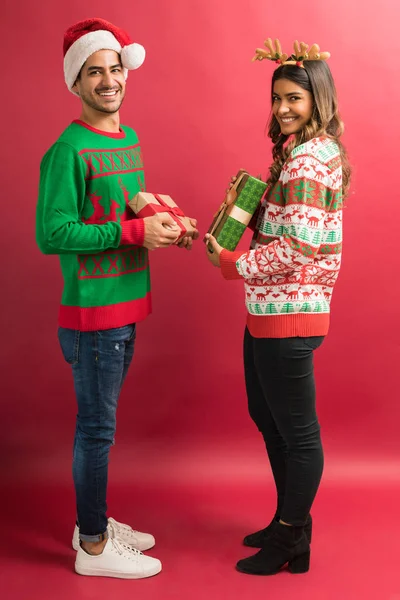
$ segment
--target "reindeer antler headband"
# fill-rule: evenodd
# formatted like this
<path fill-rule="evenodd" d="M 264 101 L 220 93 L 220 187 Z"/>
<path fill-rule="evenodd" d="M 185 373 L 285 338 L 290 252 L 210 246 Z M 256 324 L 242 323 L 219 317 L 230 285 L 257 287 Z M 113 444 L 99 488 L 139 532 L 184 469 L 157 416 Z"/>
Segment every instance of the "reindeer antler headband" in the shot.
<path fill-rule="evenodd" d="M 298 43 L 297 39 L 294 43 L 294 53 L 290 55 L 283 53 L 280 42 L 277 38 L 273 44 L 271 37 L 264 41 L 264 45 L 269 51 L 258 47 L 252 61 L 267 59 L 281 65 L 287 64 L 296 65 L 304 68 L 303 62 L 307 60 L 327 60 L 330 56 L 330 52 L 320 52 L 320 48 L 317 44 L 313 44 L 310 49 L 308 45 L 303 42 Z"/>

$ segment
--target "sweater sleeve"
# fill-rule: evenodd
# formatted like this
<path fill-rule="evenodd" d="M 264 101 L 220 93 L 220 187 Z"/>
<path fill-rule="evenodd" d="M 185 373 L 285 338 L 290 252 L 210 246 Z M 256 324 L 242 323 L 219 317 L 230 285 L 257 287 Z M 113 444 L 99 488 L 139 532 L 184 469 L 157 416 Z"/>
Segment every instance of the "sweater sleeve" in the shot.
<path fill-rule="evenodd" d="M 64 142 L 57 142 L 46 154 L 42 160 L 40 172 L 39 195 L 36 213 L 36 240 L 41 251 L 45 254 L 94 254 L 110 248 L 116 248 L 120 245 L 122 231 L 121 224 L 114 222 L 108 222 L 100 225 L 83 223 L 80 218 L 86 192 L 85 183 L 84 165 L 74 148 Z M 132 219 L 125 233 L 125 243 L 134 243 L 133 239 L 143 239 L 143 225 Z"/>
<path fill-rule="evenodd" d="M 220 264 L 221 272 L 224 278 L 228 280 L 238 279 L 242 278 L 241 274 L 237 271 L 236 264 L 237 260 L 242 256 L 242 252 L 238 251 L 233 252 L 225 249 L 220 253 Z"/>
<path fill-rule="evenodd" d="M 295 166 L 292 159 L 289 163 L 282 183 L 283 189 L 284 207 L 282 215 L 282 220 L 284 224 L 284 231 L 281 237 L 266 245 L 250 250 L 239 257 L 236 262 L 237 271 L 245 279 L 268 277 L 272 274 L 284 274 L 292 271 L 300 266 L 313 262 L 321 244 L 325 218 L 331 201 L 330 178 L 328 167 L 313 157 L 307 155 L 302 158 L 301 166 Z M 291 178 L 291 172 L 295 167 L 296 173 L 295 177 Z"/>

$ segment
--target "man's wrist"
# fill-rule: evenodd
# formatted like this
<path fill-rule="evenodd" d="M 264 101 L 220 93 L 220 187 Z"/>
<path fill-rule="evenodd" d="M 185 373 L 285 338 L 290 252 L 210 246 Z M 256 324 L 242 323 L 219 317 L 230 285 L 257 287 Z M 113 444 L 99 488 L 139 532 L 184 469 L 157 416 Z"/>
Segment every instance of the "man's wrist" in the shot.
<path fill-rule="evenodd" d="M 120 242 L 120 246 L 123 245 L 133 245 L 142 246 L 144 245 L 145 229 L 144 220 L 139 218 L 140 219 L 133 219 L 128 221 L 124 221 L 121 225 L 122 233 Z"/>

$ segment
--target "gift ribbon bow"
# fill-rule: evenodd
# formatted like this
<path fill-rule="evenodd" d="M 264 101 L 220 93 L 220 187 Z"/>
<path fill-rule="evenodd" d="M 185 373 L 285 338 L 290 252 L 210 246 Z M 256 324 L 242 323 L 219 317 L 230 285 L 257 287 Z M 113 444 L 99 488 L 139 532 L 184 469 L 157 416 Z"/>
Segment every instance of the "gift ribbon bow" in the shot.
<path fill-rule="evenodd" d="M 154 194 L 154 196 L 159 203 L 159 204 L 150 203 L 145 206 L 141 209 L 137 215 L 140 218 L 151 216 L 155 213 L 161 213 L 165 212 L 171 215 L 178 225 L 181 230 L 181 236 L 186 233 L 187 230 L 178 217 L 185 217 L 184 212 L 177 206 L 171 206 L 164 201 L 159 194 Z"/>

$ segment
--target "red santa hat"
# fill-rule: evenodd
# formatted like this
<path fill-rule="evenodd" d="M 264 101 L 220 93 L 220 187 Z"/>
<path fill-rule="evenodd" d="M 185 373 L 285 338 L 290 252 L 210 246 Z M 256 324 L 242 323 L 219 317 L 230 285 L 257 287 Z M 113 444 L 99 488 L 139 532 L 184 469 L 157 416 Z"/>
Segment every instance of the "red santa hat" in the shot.
<path fill-rule="evenodd" d="M 137 43 L 133 43 L 129 35 L 125 31 L 103 19 L 97 18 L 93 18 L 78 22 L 72 26 L 65 32 L 63 49 L 64 53 L 64 71 L 65 79 L 68 89 L 71 91 L 82 67 L 88 58 L 94 53 L 100 50 L 115 50 L 120 56 L 126 79 L 128 69 L 136 69 L 141 66 L 145 58 L 145 50 L 143 46 Z"/>

